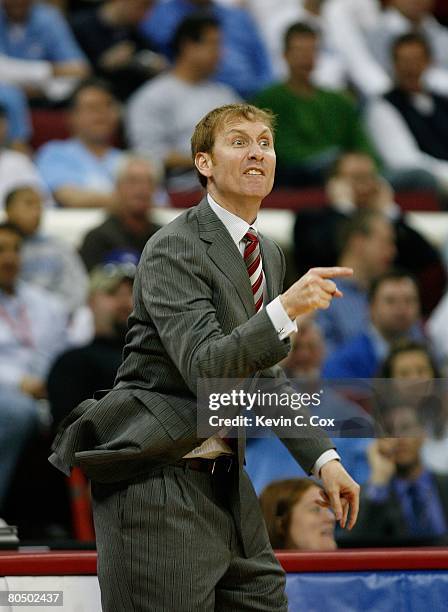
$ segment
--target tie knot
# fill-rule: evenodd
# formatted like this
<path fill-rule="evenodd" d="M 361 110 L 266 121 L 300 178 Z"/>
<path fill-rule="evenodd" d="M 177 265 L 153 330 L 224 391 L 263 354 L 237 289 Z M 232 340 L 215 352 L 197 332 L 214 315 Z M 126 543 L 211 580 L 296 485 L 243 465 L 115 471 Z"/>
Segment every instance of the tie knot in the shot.
<path fill-rule="evenodd" d="M 244 239 L 246 242 L 253 243 L 257 243 L 258 241 L 258 237 L 257 232 L 254 228 L 250 227 L 246 234 L 245 233 Z"/>

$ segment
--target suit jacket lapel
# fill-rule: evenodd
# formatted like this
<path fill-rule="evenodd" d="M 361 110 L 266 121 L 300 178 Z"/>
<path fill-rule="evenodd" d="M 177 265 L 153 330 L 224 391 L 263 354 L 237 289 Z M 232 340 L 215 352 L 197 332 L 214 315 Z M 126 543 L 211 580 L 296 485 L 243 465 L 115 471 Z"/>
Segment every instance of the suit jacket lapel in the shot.
<path fill-rule="evenodd" d="M 205 197 L 200 203 L 197 208 L 199 228 L 199 233 L 202 240 L 209 243 L 208 254 L 213 261 L 226 277 L 230 280 L 243 304 L 248 316 L 251 317 L 255 312 L 255 306 L 252 292 L 246 267 L 237 246 L 233 241 L 229 233 L 223 224 L 210 207 Z"/>
<path fill-rule="evenodd" d="M 265 280 L 267 297 L 267 303 L 273 300 L 278 294 L 278 279 L 279 273 L 275 264 L 276 258 L 278 261 L 278 254 L 273 251 L 273 245 L 268 241 L 264 239 L 259 233 L 260 249 Z"/>

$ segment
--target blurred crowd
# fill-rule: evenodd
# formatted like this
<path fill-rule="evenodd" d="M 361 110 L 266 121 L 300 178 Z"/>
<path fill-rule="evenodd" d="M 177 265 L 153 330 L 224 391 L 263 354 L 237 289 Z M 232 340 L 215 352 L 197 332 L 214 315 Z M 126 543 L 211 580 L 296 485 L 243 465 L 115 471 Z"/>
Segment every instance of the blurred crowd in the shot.
<path fill-rule="evenodd" d="M 277 165 L 275 190 L 320 190 L 326 206 L 301 208 L 296 217 L 287 277 L 291 281 L 313 266 L 343 265 L 354 268 L 354 277 L 338 283 L 345 296 L 313 319 L 301 321 L 284 367 L 288 374 L 313 386 L 323 379 L 390 379 L 389 383 L 427 384 L 439 380 L 436 394 L 405 394 L 386 414 L 381 435 L 341 435 L 334 441 L 348 471 L 362 484 L 362 509 L 358 525 L 349 535 L 339 533 L 317 483 L 306 476 L 274 437 L 248 440 L 247 468 L 259 497 L 274 548 L 334 549 L 338 546 L 444 543 L 448 534 L 448 415 L 443 382 L 448 370 L 448 331 L 447 254 L 412 227 L 398 202 L 402 192 L 428 195 L 441 210 L 448 209 L 448 11 L 443 1 L 423 0 L 0 0 L 0 209 L 3 220 L 0 224 L 0 516 L 19 525 L 23 538 L 71 537 L 71 521 L 67 482 L 46 463 L 50 443 L 60 423 L 78 403 L 113 384 L 125 340 L 126 322 L 132 311 L 132 281 L 145 243 L 159 228 L 152 218 L 152 207 L 169 206 L 177 195 L 194 205 L 201 190 L 190 154 L 190 138 L 197 121 L 213 107 L 244 100 L 275 112 Z M 105 220 L 86 234 L 78 250 L 42 231 L 45 211 L 52 208 L 105 210 Z M 353 412 L 353 400 L 334 392 L 328 403 L 342 421 Z"/>

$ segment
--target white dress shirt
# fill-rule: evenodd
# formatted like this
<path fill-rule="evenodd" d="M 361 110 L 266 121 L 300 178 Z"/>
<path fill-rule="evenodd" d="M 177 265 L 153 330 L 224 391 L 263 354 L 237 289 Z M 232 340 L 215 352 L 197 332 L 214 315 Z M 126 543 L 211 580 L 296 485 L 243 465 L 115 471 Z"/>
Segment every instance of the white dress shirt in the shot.
<path fill-rule="evenodd" d="M 245 243 L 243 239 L 250 227 L 257 229 L 257 223 L 256 219 L 250 226 L 246 221 L 222 207 L 208 193 L 207 197 L 209 205 L 224 225 L 243 256 L 245 247 Z M 278 334 L 279 340 L 284 340 L 293 333 L 297 331 L 297 327 L 296 320 L 292 321 L 287 314 L 280 300 L 280 296 L 279 295 L 266 306 L 266 311 L 272 323 Z M 231 454 L 232 450 L 219 436 L 212 436 L 206 440 L 198 447 L 185 456 L 185 458 L 215 458 L 221 454 Z M 318 477 L 320 470 L 324 464 L 333 459 L 340 459 L 338 454 L 332 449 L 323 453 L 317 460 L 312 469 L 312 474 Z M 264 285 L 264 295 L 266 300 L 266 285 Z"/>
<path fill-rule="evenodd" d="M 383 98 L 378 98 L 371 101 L 366 111 L 366 123 L 371 139 L 386 165 L 394 170 L 418 168 L 425 170 L 434 176 L 442 190 L 448 193 L 448 162 L 434 157 L 423 152 L 420 148 L 412 132 L 397 108 Z M 419 94 L 413 100 L 418 109 L 424 100 L 423 95 Z M 426 97 L 430 99 L 430 94 Z"/>

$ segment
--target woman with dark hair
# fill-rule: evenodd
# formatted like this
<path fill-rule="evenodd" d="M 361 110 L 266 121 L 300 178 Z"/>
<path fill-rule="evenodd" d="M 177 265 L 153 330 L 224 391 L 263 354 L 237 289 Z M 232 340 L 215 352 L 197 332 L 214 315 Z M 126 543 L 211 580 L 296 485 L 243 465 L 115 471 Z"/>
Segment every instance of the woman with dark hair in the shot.
<path fill-rule="evenodd" d="M 334 514 L 326 507 L 321 506 L 324 500 L 321 487 L 311 479 L 302 478 L 275 481 L 268 485 L 260 495 L 260 502 L 272 547 L 278 549 L 327 550 L 334 550 L 337 546 L 334 538 L 335 522 Z"/>

